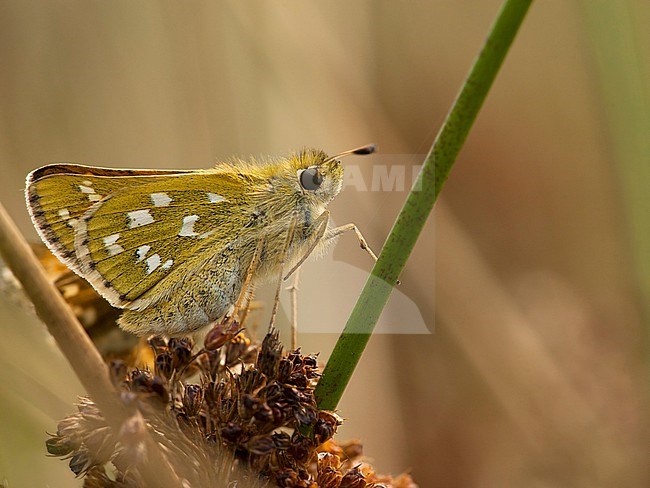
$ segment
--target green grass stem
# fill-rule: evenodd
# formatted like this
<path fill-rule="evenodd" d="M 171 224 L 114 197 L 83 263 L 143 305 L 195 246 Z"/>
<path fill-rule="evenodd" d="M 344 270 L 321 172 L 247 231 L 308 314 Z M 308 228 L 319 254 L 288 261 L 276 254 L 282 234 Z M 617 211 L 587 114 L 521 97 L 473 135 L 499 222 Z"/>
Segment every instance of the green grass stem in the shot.
<path fill-rule="evenodd" d="M 366 283 L 324 370 L 315 392 L 319 408 L 332 410 L 336 408 L 394 286 L 397 282 L 411 252 L 483 103 L 501 65 L 533 0 L 506 0 L 500 10 L 489 34 L 435 140 L 420 172 L 396 220 L 379 257 Z"/>

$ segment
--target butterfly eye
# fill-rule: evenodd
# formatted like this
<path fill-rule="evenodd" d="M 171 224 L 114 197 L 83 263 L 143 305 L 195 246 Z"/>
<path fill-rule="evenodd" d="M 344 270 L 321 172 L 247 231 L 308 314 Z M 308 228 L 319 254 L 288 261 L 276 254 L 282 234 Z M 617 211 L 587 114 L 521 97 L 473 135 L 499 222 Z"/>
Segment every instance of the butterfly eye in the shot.
<path fill-rule="evenodd" d="M 323 180 L 323 176 L 319 172 L 317 168 L 306 168 L 300 175 L 300 183 L 302 187 L 306 190 L 315 190 L 319 188 Z"/>

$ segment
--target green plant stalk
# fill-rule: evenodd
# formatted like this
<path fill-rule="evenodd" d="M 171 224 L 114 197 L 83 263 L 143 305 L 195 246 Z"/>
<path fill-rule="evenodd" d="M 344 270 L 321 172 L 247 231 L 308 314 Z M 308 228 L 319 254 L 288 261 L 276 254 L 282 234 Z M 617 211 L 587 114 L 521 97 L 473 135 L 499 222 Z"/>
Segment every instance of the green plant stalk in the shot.
<path fill-rule="evenodd" d="M 420 172 L 401 210 L 341 335 L 337 342 L 315 391 L 319 409 L 335 410 L 393 288 L 400 275 L 457 156 L 472 126 L 502 63 L 533 0 L 506 0 L 500 10 L 489 34 L 436 138 Z"/>

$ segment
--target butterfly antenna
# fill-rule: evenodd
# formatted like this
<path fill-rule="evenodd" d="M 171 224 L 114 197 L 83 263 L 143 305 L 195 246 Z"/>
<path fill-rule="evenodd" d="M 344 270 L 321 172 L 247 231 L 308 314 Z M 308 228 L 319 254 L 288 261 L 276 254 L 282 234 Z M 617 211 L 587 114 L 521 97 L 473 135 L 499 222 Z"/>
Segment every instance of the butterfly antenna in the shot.
<path fill-rule="evenodd" d="M 345 156 L 352 155 L 367 155 L 371 154 L 375 152 L 377 148 L 375 144 L 368 144 L 354 149 L 348 150 L 328 158 L 325 162 L 330 162 Z"/>

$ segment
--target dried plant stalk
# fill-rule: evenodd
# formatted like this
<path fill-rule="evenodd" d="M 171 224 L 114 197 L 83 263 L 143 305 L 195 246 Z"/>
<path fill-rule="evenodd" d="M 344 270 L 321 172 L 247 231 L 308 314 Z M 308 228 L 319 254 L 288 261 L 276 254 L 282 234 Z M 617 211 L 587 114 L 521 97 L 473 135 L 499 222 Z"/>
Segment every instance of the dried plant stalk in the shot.
<path fill-rule="evenodd" d="M 0 204 L 0 253 L 15 276 L 21 283 L 27 295 L 33 303 L 37 313 L 46 326 L 83 385 L 94 400 L 114 432 L 120 432 L 134 417 L 121 401 L 116 390 L 110 380 L 107 367 L 97 350 L 72 312 L 56 289 L 50 282 L 36 258 L 2 204 Z M 146 432 L 141 441 L 146 453 L 146 461 L 141 463 L 142 474 L 149 486 L 181 486 L 180 481 L 158 447 Z"/>

